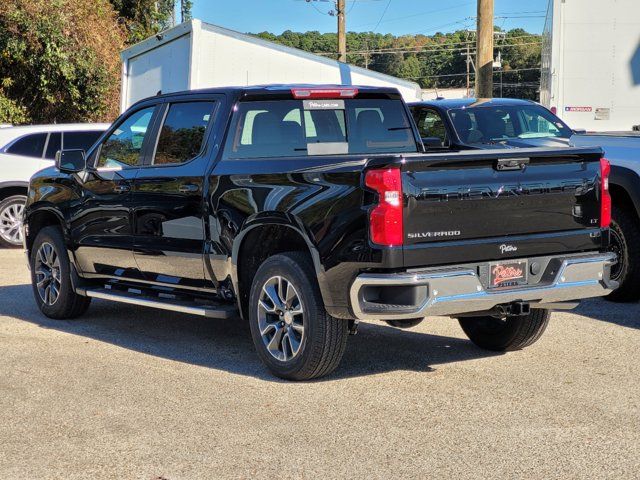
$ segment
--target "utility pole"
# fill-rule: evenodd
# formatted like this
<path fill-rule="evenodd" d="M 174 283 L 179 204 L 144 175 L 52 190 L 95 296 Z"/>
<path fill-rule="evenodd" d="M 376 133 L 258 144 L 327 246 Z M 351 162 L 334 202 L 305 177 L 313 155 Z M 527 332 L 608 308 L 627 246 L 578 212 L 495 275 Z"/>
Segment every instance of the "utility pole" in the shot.
<path fill-rule="evenodd" d="M 365 68 L 366 69 L 368 69 L 369 65 L 370 57 L 369 52 L 369 48 L 368 43 L 365 39 L 365 48 L 366 52 L 364 56 Z"/>
<path fill-rule="evenodd" d="M 336 0 L 336 10 L 338 22 L 338 42 L 339 62 L 346 62 L 346 0 Z"/>
<path fill-rule="evenodd" d="M 466 95 L 468 99 L 471 95 L 471 79 L 470 81 L 471 70 L 473 67 L 473 73 L 475 73 L 476 69 L 471 51 L 471 45 L 472 41 L 470 39 L 473 32 L 474 36 L 476 32 L 467 30 L 465 39 L 466 47 L 466 52 L 462 52 L 461 56 L 465 57 L 466 71 Z"/>
<path fill-rule="evenodd" d="M 494 37 L 493 33 L 494 5 L 494 0 L 478 0 L 477 7 L 477 48 L 476 75 L 475 96 L 478 98 L 493 98 L 493 45 Z"/>
<path fill-rule="evenodd" d="M 470 55 L 470 46 L 468 42 L 467 41 L 466 48 L 466 94 L 468 98 L 470 95 L 470 64 L 471 60 Z"/>

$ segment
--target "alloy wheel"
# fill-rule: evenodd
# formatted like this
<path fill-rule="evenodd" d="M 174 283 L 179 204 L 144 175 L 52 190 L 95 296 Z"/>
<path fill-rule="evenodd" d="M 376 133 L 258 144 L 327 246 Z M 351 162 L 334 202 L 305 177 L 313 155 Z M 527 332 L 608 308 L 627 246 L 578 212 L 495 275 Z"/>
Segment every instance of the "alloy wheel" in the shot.
<path fill-rule="evenodd" d="M 258 326 L 262 340 L 268 351 L 275 359 L 282 361 L 290 361 L 300 352 L 305 333 L 304 316 L 303 306 L 299 295 L 293 284 L 283 276 L 274 276 L 267 280 L 263 286 L 260 295 L 258 305 Z"/>
<path fill-rule="evenodd" d="M 42 301 L 47 305 L 54 305 L 59 297 L 61 285 L 60 259 L 51 243 L 45 242 L 39 248 L 36 255 L 34 268 L 37 290 Z"/>
<path fill-rule="evenodd" d="M 10 244 L 18 246 L 22 244 L 22 217 L 24 209 L 24 204 L 20 202 L 16 202 L 14 203 L 9 203 L 0 213 L 0 237 Z"/>

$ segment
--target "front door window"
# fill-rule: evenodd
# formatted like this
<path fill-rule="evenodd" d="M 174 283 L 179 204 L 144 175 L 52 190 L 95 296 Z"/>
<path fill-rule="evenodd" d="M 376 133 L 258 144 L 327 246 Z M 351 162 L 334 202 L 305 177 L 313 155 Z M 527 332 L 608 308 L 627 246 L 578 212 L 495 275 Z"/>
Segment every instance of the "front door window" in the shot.
<path fill-rule="evenodd" d="M 148 131 L 155 107 L 149 107 L 133 113 L 118 126 L 104 142 L 101 147 L 98 161 L 96 167 L 101 168 L 114 168 L 123 169 L 135 167 L 142 164 L 142 151 L 145 138 Z"/>

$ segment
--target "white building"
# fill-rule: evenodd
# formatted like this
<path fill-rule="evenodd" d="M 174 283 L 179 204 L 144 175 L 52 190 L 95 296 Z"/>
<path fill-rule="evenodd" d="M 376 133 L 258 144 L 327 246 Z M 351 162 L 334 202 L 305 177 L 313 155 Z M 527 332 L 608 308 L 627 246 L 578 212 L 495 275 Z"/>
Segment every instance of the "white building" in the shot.
<path fill-rule="evenodd" d="M 123 51 L 121 106 L 123 111 L 137 101 L 155 94 L 212 87 L 295 83 L 386 86 L 397 87 L 407 102 L 421 99 L 421 91 L 418 84 L 347 64 L 213 25 L 195 19 L 161 33 Z"/>
<path fill-rule="evenodd" d="M 543 40 L 541 88 L 541 103 L 555 110 L 558 115 L 573 128 L 583 128 L 594 131 L 629 130 L 640 123 L 640 0 L 549 0 Z"/>

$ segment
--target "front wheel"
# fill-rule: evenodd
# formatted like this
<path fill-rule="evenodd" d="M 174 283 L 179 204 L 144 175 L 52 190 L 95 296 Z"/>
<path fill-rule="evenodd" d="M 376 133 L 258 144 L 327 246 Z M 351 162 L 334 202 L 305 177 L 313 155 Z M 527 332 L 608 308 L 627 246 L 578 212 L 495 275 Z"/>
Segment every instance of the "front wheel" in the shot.
<path fill-rule="evenodd" d="M 334 318 L 327 314 L 321 297 L 314 270 L 306 255 L 299 252 L 290 252 L 270 257 L 260 266 L 253 280 L 249 302 L 249 317 L 251 333 L 258 355 L 273 374 L 281 378 L 293 380 L 307 380 L 327 375 L 337 368 L 344 353 L 348 334 L 348 321 Z"/>
<path fill-rule="evenodd" d="M 50 226 L 42 229 L 37 235 L 31 248 L 30 257 L 32 284 L 35 301 L 43 314 L 50 318 L 57 319 L 69 319 L 77 317 L 82 314 L 88 309 L 91 299 L 74 293 L 71 278 L 71 266 L 61 231 L 57 227 Z"/>
<path fill-rule="evenodd" d="M 463 330 L 470 340 L 481 348 L 494 351 L 509 351 L 518 350 L 529 346 L 536 342 L 543 334 L 549 322 L 550 311 L 542 309 L 532 309 L 528 315 L 502 318 L 492 316 L 470 317 L 459 318 L 459 322 Z"/>

